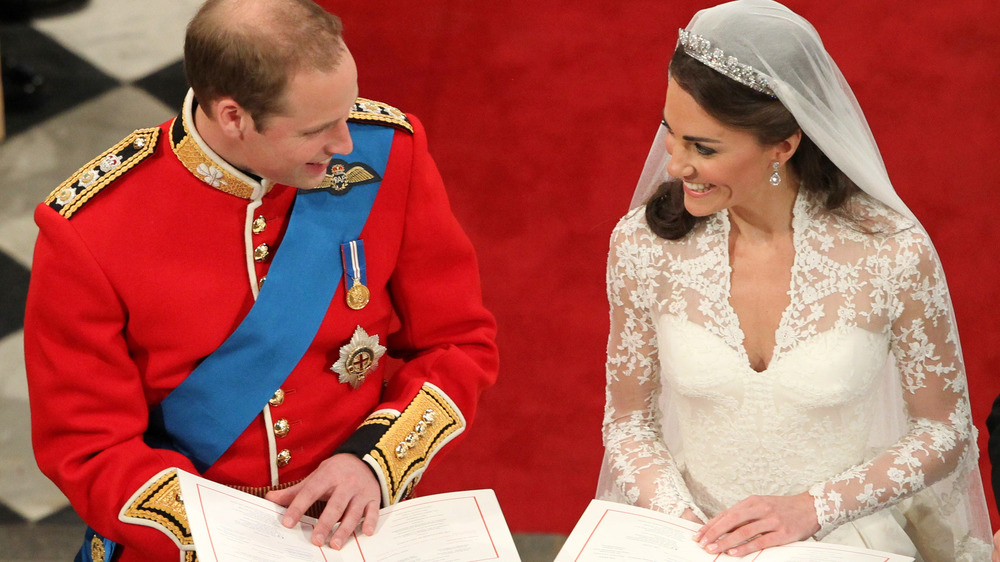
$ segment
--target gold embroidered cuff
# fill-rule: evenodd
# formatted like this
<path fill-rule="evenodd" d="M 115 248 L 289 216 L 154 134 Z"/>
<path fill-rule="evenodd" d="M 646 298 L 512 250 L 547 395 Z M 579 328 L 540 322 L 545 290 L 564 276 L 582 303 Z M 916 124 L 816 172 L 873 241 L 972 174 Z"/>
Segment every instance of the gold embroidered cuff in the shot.
<path fill-rule="evenodd" d="M 372 450 L 363 458 L 374 470 L 381 484 L 383 496 L 383 505 L 390 505 L 403 499 L 409 495 L 433 456 L 449 441 L 464 431 L 466 424 L 463 414 L 446 394 L 433 384 L 425 383 L 409 405 L 400 413 L 382 411 L 374 413 L 361 427 L 372 426 L 382 429 L 381 436 Z"/>
<path fill-rule="evenodd" d="M 181 487 L 175 468 L 169 468 L 155 475 L 130 498 L 119 513 L 119 518 L 122 522 L 146 526 L 159 530 L 168 535 L 181 550 L 185 551 L 195 549 L 181 493 Z"/>

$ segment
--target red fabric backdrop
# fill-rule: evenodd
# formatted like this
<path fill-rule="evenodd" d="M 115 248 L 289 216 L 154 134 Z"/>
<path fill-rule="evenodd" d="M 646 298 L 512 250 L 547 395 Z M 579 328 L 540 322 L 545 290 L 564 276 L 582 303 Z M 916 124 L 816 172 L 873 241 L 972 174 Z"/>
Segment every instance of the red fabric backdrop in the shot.
<path fill-rule="evenodd" d="M 709 0 L 567 0 L 488 2 L 457 0 L 358 2 L 323 0 L 323 4 L 344 19 L 347 42 L 359 64 L 361 93 L 419 115 L 428 129 L 431 148 L 451 193 L 453 207 L 479 250 L 485 301 L 498 317 L 502 368 L 499 382 L 483 396 L 480 412 L 463 444 L 434 464 L 418 490 L 422 493 L 469 488 L 494 488 L 514 532 L 568 532 L 594 492 L 602 452 L 600 430 L 604 398 L 603 363 L 607 329 L 604 270 L 609 232 L 625 210 L 660 117 L 666 84 L 666 67 L 678 30 Z M 788 5 L 814 23 L 864 108 L 896 188 L 933 236 L 949 278 L 967 361 L 974 412 L 985 457 L 983 421 L 1000 386 L 996 379 L 1000 267 L 994 253 L 1000 240 L 997 148 L 1000 98 L 1000 7 L 992 0 L 941 3 L 904 0 L 787 1 Z"/>

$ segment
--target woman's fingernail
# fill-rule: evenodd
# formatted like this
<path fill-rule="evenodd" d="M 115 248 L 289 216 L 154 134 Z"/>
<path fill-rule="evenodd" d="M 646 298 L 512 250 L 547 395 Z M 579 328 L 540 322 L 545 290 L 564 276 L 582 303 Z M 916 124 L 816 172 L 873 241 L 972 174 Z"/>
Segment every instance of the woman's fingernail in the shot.
<path fill-rule="evenodd" d="M 710 552 L 715 552 L 719 548 L 717 544 L 716 543 L 712 543 L 706 547 L 706 550 Z"/>

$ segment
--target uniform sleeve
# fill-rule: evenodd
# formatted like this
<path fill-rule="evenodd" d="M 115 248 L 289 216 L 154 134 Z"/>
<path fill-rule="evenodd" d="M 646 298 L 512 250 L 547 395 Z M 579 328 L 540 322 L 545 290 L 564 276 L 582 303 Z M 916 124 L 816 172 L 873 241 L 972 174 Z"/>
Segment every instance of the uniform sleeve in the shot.
<path fill-rule="evenodd" d="M 607 466 L 614 486 L 631 504 L 678 516 L 690 508 L 704 520 L 708 520 L 695 505 L 661 433 L 660 397 L 663 390 L 660 380 L 656 330 L 652 319 L 653 301 L 646 281 L 641 242 L 626 218 L 616 228 L 612 237 L 607 273 L 607 289 L 610 308 L 610 328 L 606 367 L 606 403 L 603 432 Z"/>
<path fill-rule="evenodd" d="M 142 439 L 148 423 L 147 403 L 135 359 L 130 356 L 125 337 L 126 310 L 100 267 L 70 222 L 45 205 L 39 205 L 34 217 L 41 230 L 36 244 L 24 327 L 25 353 L 31 410 L 33 447 L 39 467 L 63 492 L 83 519 L 103 536 L 149 553 L 176 552 L 177 547 L 191 549 L 184 513 L 176 500 L 152 509 L 152 502 L 163 500 L 139 494 L 172 466 L 197 473 L 186 458 L 174 452 L 149 448 Z M 120 521 L 119 515 L 132 518 L 131 524 Z"/>
<path fill-rule="evenodd" d="M 949 295 L 940 263 L 929 241 L 921 232 L 912 230 L 897 235 L 889 240 L 876 259 L 881 260 L 882 278 L 891 293 L 891 346 L 899 372 L 907 414 L 908 430 L 896 443 L 868 461 L 811 488 L 821 526 L 820 538 L 839 525 L 893 505 L 921 490 L 975 464 L 977 456 L 975 427 L 972 422 L 965 371 Z"/>
<path fill-rule="evenodd" d="M 395 269 L 388 285 L 401 327 L 388 337 L 388 352 L 404 362 L 384 388 L 382 404 L 337 451 L 357 454 L 373 468 L 382 485 L 384 506 L 394 503 L 407 496 L 434 455 L 445 445 L 463 433 L 475 414 L 477 400 L 483 389 L 495 381 L 498 367 L 494 318 L 482 305 L 479 273 L 474 249 L 451 211 L 441 178 L 428 152 L 426 137 L 419 121 L 410 116 L 413 125 L 411 170 L 403 236 Z"/>

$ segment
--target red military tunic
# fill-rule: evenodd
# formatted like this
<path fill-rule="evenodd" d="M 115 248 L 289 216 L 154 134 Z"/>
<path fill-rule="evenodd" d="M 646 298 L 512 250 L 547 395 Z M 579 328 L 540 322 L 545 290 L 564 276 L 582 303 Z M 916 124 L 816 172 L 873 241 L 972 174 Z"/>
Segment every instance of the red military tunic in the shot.
<path fill-rule="evenodd" d="M 281 242 L 296 189 L 249 177 L 217 157 L 193 131 L 190 94 L 182 116 L 157 128 L 138 131 L 80 170 L 39 206 L 34 217 L 39 226 L 25 324 L 25 341 L 35 452 L 40 468 L 59 486 L 86 522 L 102 535 L 121 544 L 122 560 L 179 560 L 191 548 L 169 498 L 150 496 L 171 466 L 197 473 L 189 459 L 174 451 L 150 448 L 143 440 L 151 410 L 230 335 L 250 309 Z M 363 232 L 370 304 L 357 311 L 346 306 L 343 278 L 330 281 L 341 284 L 311 345 L 270 403 L 204 476 L 229 485 L 255 489 L 284 485 L 303 479 L 340 446 L 365 457 L 381 481 L 384 502 L 396 502 L 415 484 L 428 460 L 471 421 L 479 393 L 496 378 L 495 320 L 481 305 L 478 271 L 472 247 L 453 216 L 419 121 L 386 105 L 359 99 L 351 118 L 397 128 L 378 195 Z M 359 326 L 404 362 L 392 376 L 385 375 L 385 361 L 355 390 L 330 370 Z M 400 457 L 392 452 L 427 409 L 435 409 L 441 431 Z"/>

